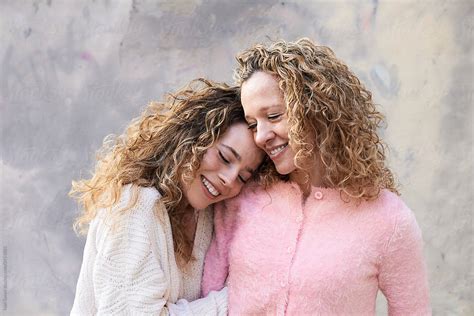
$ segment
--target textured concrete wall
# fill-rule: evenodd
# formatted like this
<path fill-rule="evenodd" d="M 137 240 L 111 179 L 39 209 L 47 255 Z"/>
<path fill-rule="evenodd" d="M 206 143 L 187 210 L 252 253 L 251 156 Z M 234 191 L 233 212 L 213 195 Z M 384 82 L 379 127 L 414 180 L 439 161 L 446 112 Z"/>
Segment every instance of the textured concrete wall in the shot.
<path fill-rule="evenodd" d="M 2 269 L 1 310 L 7 314 L 66 314 L 71 308 L 85 240 L 75 236 L 70 226 L 78 209 L 67 196 L 71 180 L 87 174 L 93 164 L 94 152 L 107 134 L 121 132 L 131 118 L 137 115 L 145 104 L 199 76 L 230 82 L 235 54 L 252 44 L 269 38 L 293 40 L 305 36 L 331 47 L 360 77 L 373 93 L 387 117 L 388 127 L 382 134 L 391 146 L 390 164 L 398 175 L 404 199 L 415 212 L 424 235 L 433 309 L 437 315 L 470 315 L 474 314 L 472 281 L 473 263 L 472 205 L 473 201 L 472 103 L 473 81 L 473 5 L 471 1 L 420 1 L 410 0 L 388 1 L 238 1 L 234 0 L 166 1 L 37 1 L 1 0 L 0 5 L 0 33 L 1 177 L 0 186 Z M 379 313 L 384 314 L 384 300 L 379 298 Z"/>

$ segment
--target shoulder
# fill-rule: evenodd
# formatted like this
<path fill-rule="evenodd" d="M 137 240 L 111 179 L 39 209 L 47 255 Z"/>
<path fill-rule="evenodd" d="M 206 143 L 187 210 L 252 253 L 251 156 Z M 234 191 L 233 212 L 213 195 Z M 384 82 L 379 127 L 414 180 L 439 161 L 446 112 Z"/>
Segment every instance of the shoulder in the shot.
<path fill-rule="evenodd" d="M 411 210 L 405 203 L 400 196 L 388 190 L 382 190 L 378 198 L 373 202 L 373 206 L 381 215 L 392 219 L 393 220 L 397 220 L 414 216 Z"/>
<path fill-rule="evenodd" d="M 110 215 L 114 216 L 120 213 L 129 211 L 135 213 L 147 213 L 151 209 L 152 209 L 156 202 L 160 200 L 161 196 L 157 189 L 153 187 L 143 187 L 132 184 L 128 184 L 123 186 L 120 192 L 120 196 L 117 202 L 113 205 L 111 209 L 107 213 L 107 209 L 103 209 L 99 210 L 98 215 L 103 218 L 106 216 Z"/>
<path fill-rule="evenodd" d="M 96 249 L 101 258 L 105 258 L 117 256 L 126 256 L 131 255 L 142 258 L 147 257 L 150 249 L 156 250 L 166 246 L 166 236 L 170 229 L 168 221 L 164 220 L 159 214 L 166 216 L 166 211 L 163 205 L 159 201 L 161 196 L 155 188 L 143 187 L 129 184 L 122 187 L 121 191 L 121 195 L 117 203 L 110 209 L 100 209 L 96 217 L 91 223 L 90 232 Z"/>
<path fill-rule="evenodd" d="M 128 185 L 123 186 L 121 194 L 121 202 L 126 203 L 130 203 L 134 198 L 138 199 L 136 201 L 139 206 L 146 206 L 153 205 L 162 197 L 158 191 L 155 187 L 144 187 L 131 184 L 126 184 Z"/>
<path fill-rule="evenodd" d="M 239 209 L 244 206 L 250 206 L 255 209 L 255 207 L 262 207 L 278 201 L 289 196 L 297 195 L 298 190 L 295 190 L 291 184 L 287 182 L 280 181 L 280 182 L 275 183 L 268 187 L 262 186 L 255 182 L 251 182 L 245 185 L 240 194 L 233 198 L 224 201 L 224 205 L 229 209 Z"/>
<path fill-rule="evenodd" d="M 106 234 L 110 231 L 117 233 L 132 229 L 141 229 L 142 226 L 151 224 L 157 222 L 155 216 L 157 210 L 165 211 L 164 207 L 159 207 L 159 202 L 161 196 L 157 189 L 153 187 L 143 187 L 132 184 L 127 184 L 121 188 L 119 200 L 109 209 L 100 209 L 94 221 L 100 234 Z"/>
<path fill-rule="evenodd" d="M 245 187 L 242 191 L 243 194 L 252 194 L 256 195 L 267 194 L 277 195 L 283 192 L 287 192 L 298 187 L 293 183 L 291 182 L 279 181 L 268 186 L 264 186 L 259 184 L 255 182 L 251 182 L 245 186 Z"/>
<path fill-rule="evenodd" d="M 294 202 L 299 193 L 298 189 L 294 189 L 290 183 L 282 182 L 276 183 L 269 187 L 265 187 L 253 182 L 245 185 L 240 194 L 235 197 L 218 203 L 214 205 L 215 214 L 214 221 L 216 231 L 218 231 L 223 227 L 228 230 L 233 230 L 237 224 L 244 218 L 250 220 L 255 216 L 261 216 L 265 212 L 273 212 L 279 210 L 286 210 L 292 207 Z"/>
<path fill-rule="evenodd" d="M 392 235 L 398 232 L 411 231 L 417 234 L 421 234 L 420 230 L 417 223 L 415 215 L 411 209 L 406 204 L 401 197 L 394 193 L 387 190 L 383 190 L 375 201 L 370 203 L 373 212 L 371 213 L 380 225 L 379 228 L 385 228 L 385 233 Z"/>

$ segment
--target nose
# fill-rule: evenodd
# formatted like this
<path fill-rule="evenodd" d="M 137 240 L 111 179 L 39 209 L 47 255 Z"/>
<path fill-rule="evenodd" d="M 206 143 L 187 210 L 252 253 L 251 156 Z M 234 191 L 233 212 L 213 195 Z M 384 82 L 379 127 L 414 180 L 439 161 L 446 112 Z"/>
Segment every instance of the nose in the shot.
<path fill-rule="evenodd" d="M 271 128 L 266 124 L 261 124 L 257 125 L 257 130 L 254 136 L 255 143 L 256 143 L 258 147 L 264 149 L 266 144 L 272 139 L 275 137 L 275 134 Z"/>
<path fill-rule="evenodd" d="M 222 184 L 226 187 L 231 189 L 233 185 L 237 179 L 239 172 L 237 168 L 233 168 L 229 167 L 224 169 L 219 172 L 219 178 Z"/>

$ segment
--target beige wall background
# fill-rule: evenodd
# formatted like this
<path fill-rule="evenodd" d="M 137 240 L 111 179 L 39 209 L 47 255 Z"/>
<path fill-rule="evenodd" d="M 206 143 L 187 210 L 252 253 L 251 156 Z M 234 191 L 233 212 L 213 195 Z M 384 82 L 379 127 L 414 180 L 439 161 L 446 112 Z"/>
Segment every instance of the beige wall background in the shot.
<path fill-rule="evenodd" d="M 358 75 L 373 94 L 387 118 L 388 128 L 381 133 L 390 145 L 390 163 L 398 176 L 403 198 L 415 213 L 424 236 L 433 310 L 435 315 L 473 315 L 473 100 L 473 1 L 416 1 L 412 0 L 384 1 L 269 1 L 203 0 L 189 1 L 99 0 L 55 1 L 1 0 L 0 5 L 0 78 L 1 134 L 0 187 L 2 267 L 1 311 L 6 315 L 66 315 L 72 305 L 85 240 L 74 235 L 70 226 L 78 209 L 67 196 L 72 179 L 87 175 L 93 164 L 94 154 L 107 134 L 121 132 L 130 119 L 138 115 L 149 100 L 158 99 L 196 77 L 203 76 L 214 80 L 231 82 L 235 54 L 253 44 L 270 39 L 295 40 L 304 36 L 331 47 Z M 379 315 L 386 315 L 384 299 L 380 295 L 377 308 Z"/>

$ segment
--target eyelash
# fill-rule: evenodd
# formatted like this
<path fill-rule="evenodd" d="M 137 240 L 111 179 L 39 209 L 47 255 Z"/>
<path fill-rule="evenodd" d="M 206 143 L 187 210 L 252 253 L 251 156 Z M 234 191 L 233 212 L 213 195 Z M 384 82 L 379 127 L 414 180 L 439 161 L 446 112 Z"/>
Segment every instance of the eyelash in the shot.
<path fill-rule="evenodd" d="M 273 121 L 275 121 L 279 119 L 283 114 L 284 113 L 280 113 L 278 114 L 272 114 L 267 116 L 268 120 Z M 254 131 L 256 130 L 257 124 L 255 123 L 251 123 L 253 124 L 248 124 L 248 129 Z"/>
<path fill-rule="evenodd" d="M 224 156 L 221 151 L 219 151 L 219 155 L 222 160 L 227 164 L 229 163 L 229 159 L 228 161 Z"/>
<path fill-rule="evenodd" d="M 221 159 L 222 159 L 224 163 L 228 164 L 231 162 L 225 158 L 221 151 L 219 151 L 219 155 Z M 246 179 L 245 181 L 243 177 L 239 175 L 238 177 L 240 181 L 244 184 L 248 182 L 247 181 Z"/>
<path fill-rule="evenodd" d="M 274 120 L 279 118 L 284 114 L 279 113 L 281 114 L 276 114 L 268 115 L 268 119 L 270 120 Z"/>

